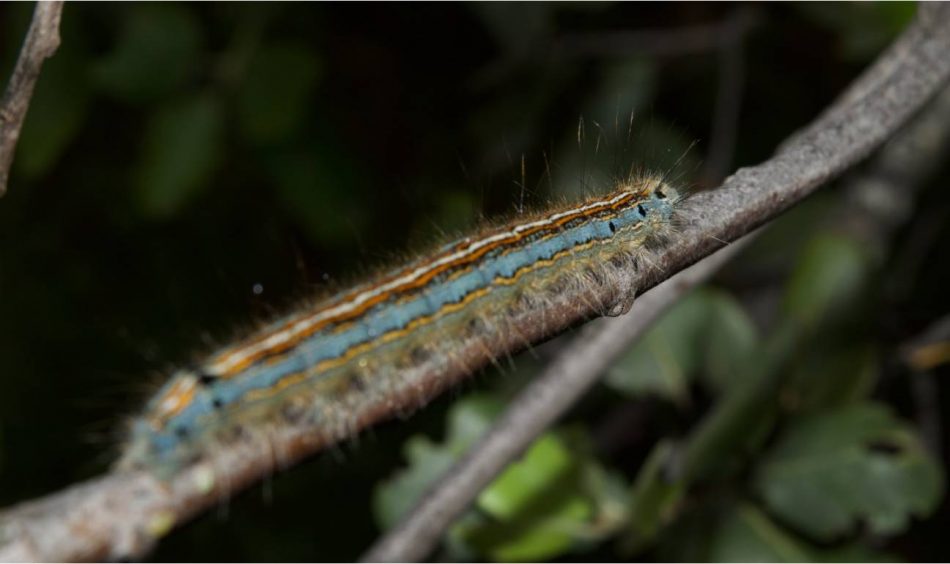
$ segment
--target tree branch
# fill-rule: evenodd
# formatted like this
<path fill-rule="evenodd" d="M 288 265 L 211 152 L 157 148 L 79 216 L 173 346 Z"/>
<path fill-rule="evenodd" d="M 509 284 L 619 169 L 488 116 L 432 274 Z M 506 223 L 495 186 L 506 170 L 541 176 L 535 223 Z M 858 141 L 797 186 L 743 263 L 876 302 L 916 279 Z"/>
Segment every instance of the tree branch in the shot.
<path fill-rule="evenodd" d="M 670 278 L 637 300 L 628 314 L 618 318 L 604 318 L 589 323 L 530 384 L 522 390 L 483 438 L 460 460 L 454 465 L 402 522 L 377 542 L 361 559 L 367 562 L 420 562 L 436 547 L 443 534 L 466 509 L 482 490 L 585 393 L 631 344 L 640 338 L 665 311 L 693 288 L 707 279 L 741 250 L 751 235 Z"/>
<path fill-rule="evenodd" d="M 699 262 L 659 285 L 636 302 L 628 315 L 619 319 L 603 319 L 590 323 L 570 345 L 562 350 L 546 369 L 521 391 L 484 437 L 435 484 L 404 520 L 378 540 L 361 558 L 366 562 L 420 561 L 434 550 L 445 532 L 495 478 L 578 400 L 625 351 L 644 334 L 658 317 L 691 289 L 704 281 L 735 255 L 753 234 Z M 950 88 L 946 88 L 926 110 L 897 134 L 878 154 L 871 169 L 852 178 L 846 186 L 847 208 L 840 218 L 850 230 L 881 254 L 890 234 L 910 216 L 914 191 L 934 169 L 950 138 Z M 759 403 L 761 394 L 749 389 L 752 405 Z M 762 381 L 761 388 L 771 390 L 770 382 Z M 859 97 L 850 95 L 852 104 Z"/>
<path fill-rule="evenodd" d="M 63 1 L 39 1 L 36 6 L 31 23 L 9 82 L 0 103 L 0 198 L 6 193 L 10 169 L 19 137 L 29 106 L 32 95 L 44 61 L 55 53 L 60 43 L 59 27 Z"/>
<path fill-rule="evenodd" d="M 906 47 L 898 64 L 887 66 L 875 64 L 866 74 L 878 74 L 865 96 L 841 105 L 812 130 L 764 164 L 738 171 L 718 190 L 700 194 L 682 204 L 682 229 L 654 256 L 652 268 L 631 272 L 614 272 L 601 284 L 566 292 L 546 313 L 548 324 L 541 328 L 535 312 L 526 311 L 511 320 L 512 333 L 532 342 L 589 317 L 591 297 L 605 304 L 614 303 L 624 287 L 646 290 L 783 212 L 826 182 L 859 161 L 891 135 L 934 94 L 950 73 L 950 5 L 940 4 L 923 11 L 901 37 Z M 71 560 L 142 557 L 166 532 L 235 492 L 335 442 L 334 433 L 316 433 L 308 426 L 260 429 L 257 439 L 233 444 L 164 482 L 146 472 L 111 473 L 36 501 L 24 503 L 0 514 L 0 560 Z M 440 391 L 468 374 L 431 362 L 404 376 L 405 387 L 353 414 L 355 429 L 362 428 Z M 456 359 L 485 361 L 485 347 L 494 352 L 510 350 L 511 342 L 474 340 L 451 344 Z"/>

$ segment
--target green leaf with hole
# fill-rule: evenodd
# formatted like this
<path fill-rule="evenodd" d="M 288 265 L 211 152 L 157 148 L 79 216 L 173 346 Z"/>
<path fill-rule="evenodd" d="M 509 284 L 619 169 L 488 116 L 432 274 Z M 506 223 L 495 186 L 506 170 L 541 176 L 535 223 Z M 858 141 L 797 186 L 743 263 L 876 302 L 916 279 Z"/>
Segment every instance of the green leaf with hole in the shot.
<path fill-rule="evenodd" d="M 207 184 L 221 157 L 223 130 L 223 111 L 219 100 L 212 95 L 206 94 L 175 101 L 152 115 L 146 128 L 143 145 L 134 174 L 134 185 L 139 208 L 147 215 L 154 217 L 168 217 L 174 215 Z"/>
<path fill-rule="evenodd" d="M 798 417 L 792 421 L 758 467 L 754 480 L 754 487 L 771 512 L 788 524 L 818 540 L 830 540 L 849 532 L 860 522 L 865 522 L 874 534 L 894 534 L 905 530 L 912 516 L 926 516 L 934 509 L 942 496 L 943 482 L 940 467 L 924 449 L 912 430 L 881 405 L 866 403 Z"/>

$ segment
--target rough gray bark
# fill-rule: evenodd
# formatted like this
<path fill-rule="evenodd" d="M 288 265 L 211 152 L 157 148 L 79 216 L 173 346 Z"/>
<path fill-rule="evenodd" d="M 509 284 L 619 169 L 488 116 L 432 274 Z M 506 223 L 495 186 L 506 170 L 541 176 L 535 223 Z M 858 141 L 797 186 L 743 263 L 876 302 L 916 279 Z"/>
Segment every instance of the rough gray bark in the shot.
<path fill-rule="evenodd" d="M 37 2 L 29 29 L 11 77 L 0 103 L 0 198 L 6 193 L 10 168 L 32 95 L 44 61 L 55 53 L 60 43 L 59 28 L 61 14 L 63 5 L 62 1 Z"/>

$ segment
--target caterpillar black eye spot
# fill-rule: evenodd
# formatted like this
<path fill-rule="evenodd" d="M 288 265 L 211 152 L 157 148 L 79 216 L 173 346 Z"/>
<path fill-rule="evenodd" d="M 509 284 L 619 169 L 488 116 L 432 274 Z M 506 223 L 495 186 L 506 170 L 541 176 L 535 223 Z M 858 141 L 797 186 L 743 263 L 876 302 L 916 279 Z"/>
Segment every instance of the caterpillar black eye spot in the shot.
<path fill-rule="evenodd" d="M 189 430 L 185 427 L 181 426 L 183 427 L 177 427 L 173 430 L 175 434 L 178 438 L 183 439 L 187 438 L 189 434 Z"/>
<path fill-rule="evenodd" d="M 612 221 L 608 223 L 608 226 L 611 232 L 612 233 L 616 233 L 616 229 L 617 230 L 615 225 Z"/>
<path fill-rule="evenodd" d="M 661 188 L 657 188 L 654 192 L 658 198 L 663 199 L 667 197 L 665 193 L 666 192 L 663 192 Z"/>
<path fill-rule="evenodd" d="M 200 385 L 204 386 L 208 386 L 212 384 L 218 380 L 218 376 L 204 372 L 197 372 L 197 381 Z"/>
<path fill-rule="evenodd" d="M 215 397 L 213 398 L 212 399 L 211 404 L 214 409 L 220 409 L 225 406 L 224 405 L 224 401 L 220 398 L 219 397 Z"/>
<path fill-rule="evenodd" d="M 642 217 L 646 217 L 646 211 L 644 207 L 640 204 L 638 204 L 637 209 L 637 213 Z"/>

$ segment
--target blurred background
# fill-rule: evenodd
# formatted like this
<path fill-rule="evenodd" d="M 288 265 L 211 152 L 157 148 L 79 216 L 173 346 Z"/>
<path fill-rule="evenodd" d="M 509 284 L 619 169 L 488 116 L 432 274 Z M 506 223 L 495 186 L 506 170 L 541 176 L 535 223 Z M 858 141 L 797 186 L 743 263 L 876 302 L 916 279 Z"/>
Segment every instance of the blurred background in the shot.
<path fill-rule="evenodd" d="M 914 15 L 914 4 L 423 4 L 82 4 L 64 7 L 61 49 L 44 67 L 18 148 L 8 194 L 0 200 L 0 507 L 32 498 L 103 472 L 114 458 L 123 425 L 166 374 L 306 296 L 336 289 L 369 271 L 490 219 L 605 190 L 632 171 L 656 171 L 693 191 L 714 187 L 735 168 L 764 161 L 788 135 L 814 118 L 894 39 Z M 856 210 L 853 195 L 878 172 L 874 159 L 784 216 L 711 283 L 682 302 L 576 408 L 480 497 L 477 506 L 455 525 L 435 558 L 505 560 L 940 560 L 950 556 L 944 538 L 950 518 L 942 481 L 947 458 L 948 271 L 943 250 L 950 245 L 947 153 L 933 151 L 925 174 L 887 177 L 901 188 L 889 222 Z M 234 498 L 167 538 L 152 557 L 158 560 L 353 560 L 458 456 L 562 341 L 554 341 L 476 377 L 406 420 L 388 423 Z M 694 444 L 701 422 L 727 399 L 756 392 L 767 398 L 679 484 L 666 481 L 663 468 L 682 445 Z M 30 20 L 32 4 L 0 3 L 0 71 L 7 78 Z"/>

